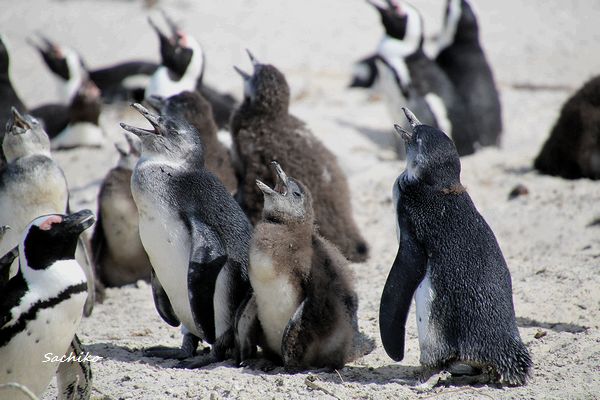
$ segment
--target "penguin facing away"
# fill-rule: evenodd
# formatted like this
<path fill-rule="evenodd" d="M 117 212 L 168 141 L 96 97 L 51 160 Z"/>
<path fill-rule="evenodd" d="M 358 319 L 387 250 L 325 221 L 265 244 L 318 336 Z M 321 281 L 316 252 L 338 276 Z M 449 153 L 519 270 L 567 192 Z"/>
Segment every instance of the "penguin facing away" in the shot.
<path fill-rule="evenodd" d="M 455 86 L 457 91 L 466 104 L 476 137 L 477 143 L 482 146 L 499 145 L 502 131 L 501 104 L 491 68 L 487 60 L 479 39 L 479 29 L 477 19 L 470 3 L 466 0 L 448 0 L 444 20 L 444 26 L 439 37 L 438 52 L 436 62 L 444 71 Z"/>
<path fill-rule="evenodd" d="M 204 168 L 204 153 L 198 132 L 184 120 L 152 114 L 138 103 L 133 105 L 150 123 L 153 129 L 144 129 L 121 124 L 124 129 L 140 137 L 142 144 L 142 154 L 134 170 L 131 181 L 132 194 L 138 210 L 140 237 L 152 265 L 151 280 L 155 304 L 161 317 L 172 326 L 182 325 L 184 339 L 181 349 L 152 348 L 145 351 L 148 356 L 185 359 L 195 355 L 198 340 L 202 340 L 212 345 L 211 357 L 193 360 L 180 365 L 191 368 L 203 366 L 210 362 L 223 360 L 234 353 L 234 315 L 239 305 L 246 296 L 249 288 L 247 273 L 248 254 L 251 226 L 241 209 L 216 176 Z"/>
<path fill-rule="evenodd" d="M 98 208 L 97 219 L 91 241 L 92 255 L 98 278 L 105 285 L 111 287 L 134 283 L 140 279 L 149 281 L 151 265 L 139 235 L 139 224 L 138 211 L 131 192 L 131 176 L 141 152 L 141 144 L 138 139 L 125 134 L 130 148 L 126 149 L 116 146 L 120 156 L 117 166 L 108 172 L 101 185 L 98 197 Z"/>
<path fill-rule="evenodd" d="M 301 182 L 287 176 L 278 163 L 272 161 L 276 174 L 276 182 L 274 190 L 258 179 L 257 184 L 264 196 L 263 218 L 255 228 L 250 249 L 249 275 L 254 294 L 240 309 L 237 319 L 236 331 L 240 354 L 238 361 L 242 362 L 256 354 L 256 344 L 260 344 L 266 354 L 282 363 L 289 370 L 313 368 L 342 368 L 346 363 L 371 351 L 374 347 L 374 341 L 359 332 L 357 320 L 358 299 L 354 289 L 353 278 L 347 261 L 336 247 L 320 236 L 314 223 L 311 194 Z"/>
<path fill-rule="evenodd" d="M 264 165 L 264 160 L 275 160 L 286 165 L 289 174 L 304 182 L 314 196 L 314 210 L 316 222 L 322 236 L 334 243 L 351 262 L 364 262 L 368 256 L 368 247 L 353 218 L 349 187 L 346 178 L 335 157 L 313 134 L 303 122 L 289 113 L 290 90 L 284 75 L 273 65 L 260 63 L 249 53 L 254 69 L 252 76 L 235 67 L 243 78 L 245 99 L 232 117 L 231 128 L 235 154 L 242 166 L 240 182 L 241 200 L 244 209 L 252 222 L 257 223 L 262 216 L 263 200 L 255 185 L 256 179 L 265 179 L 265 183 L 269 185 L 274 183 L 270 177 L 268 167 Z"/>
<path fill-rule="evenodd" d="M 207 169 L 215 174 L 221 181 L 233 196 L 238 191 L 238 182 L 234 169 L 230 152 L 219 140 L 217 134 L 217 126 L 214 120 L 213 115 L 212 108 L 209 102 L 197 91 L 192 92 L 186 91 L 170 97 L 167 99 L 153 96 L 146 101 L 160 113 L 178 118 L 182 118 L 189 122 L 199 133 L 202 141 L 205 157 L 205 165 Z"/>
<path fill-rule="evenodd" d="M 377 53 L 379 57 L 375 61 L 390 113 L 394 120 L 400 120 L 401 108 L 406 105 L 420 114 L 425 122 L 446 132 L 455 142 L 460 155 L 472 154 L 475 150 L 474 141 L 476 134 L 468 117 L 466 105 L 451 81 L 442 69 L 426 55 L 423 49 L 424 35 L 423 19 L 418 10 L 408 3 L 389 0 L 384 6 L 377 1 L 373 0 L 368 2 L 379 12 L 385 33 L 378 46 Z M 399 148 L 404 145 L 400 141 Z"/>
<path fill-rule="evenodd" d="M 40 122 L 28 114 L 22 115 L 13 107 L 12 116 L 8 124 L 2 147 L 7 163 L 0 171 L 0 224 L 9 225 L 12 229 L 5 234 L 4 239 L 0 244 L 0 255 L 17 245 L 20 239 L 20 234 L 31 220 L 40 215 L 55 213 L 63 213 L 67 212 L 69 194 L 66 180 L 63 171 L 52 158 L 50 152 L 50 141 Z M 80 238 L 76 258 L 84 269 L 89 287 L 89 295 L 85 310 L 86 317 L 91 313 L 95 298 L 95 281 L 92 266 L 87 255 L 84 240 Z M 12 264 L 11 277 L 17 272 L 17 263 Z"/>
<path fill-rule="evenodd" d="M 74 256 L 79 235 L 94 223 L 92 211 L 84 210 L 70 215 L 51 214 L 38 217 L 28 225 L 14 255 L 18 255 L 19 265 L 18 273 L 1 287 L 3 295 L 0 302 L 0 383 L 16 382 L 27 387 L 37 396 L 41 396 L 56 373 L 59 399 L 90 399 L 92 375 L 89 362 L 83 358 L 81 345 L 75 333 L 79 325 L 87 295 L 86 276 Z M 4 389 L 0 394 L 0 399 L 30 399 L 21 392 L 14 389 Z M 76 361 L 58 363 L 45 361 L 49 357 L 71 355 Z"/>
<path fill-rule="evenodd" d="M 480 372 L 490 374 L 492 380 L 513 385 L 524 385 L 531 371 L 532 363 L 528 350 L 522 342 L 516 325 L 510 273 L 493 232 L 479 213 L 460 181 L 460 161 L 454 144 L 442 131 L 420 123 L 410 111 L 405 109 L 406 116 L 412 126 L 411 133 L 395 126 L 407 144 L 407 167 L 395 182 L 393 190 L 397 213 L 399 238 L 399 249 L 382 293 L 379 317 L 382 342 L 388 355 L 396 361 L 403 360 L 404 354 L 405 325 L 413 295 L 415 300 L 421 364 L 430 368 L 448 368 L 451 372 L 468 369 L 470 373 Z"/>

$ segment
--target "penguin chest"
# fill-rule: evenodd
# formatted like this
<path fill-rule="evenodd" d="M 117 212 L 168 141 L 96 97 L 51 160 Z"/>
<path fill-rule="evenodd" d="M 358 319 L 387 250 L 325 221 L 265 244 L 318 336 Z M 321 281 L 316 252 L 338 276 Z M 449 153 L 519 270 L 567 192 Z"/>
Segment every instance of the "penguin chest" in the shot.
<path fill-rule="evenodd" d="M 143 246 L 140 240 L 139 229 L 138 211 L 132 198 L 125 192 L 117 191 L 102 201 L 100 205 L 102 218 L 102 224 L 106 240 L 111 253 L 118 259 L 123 260 L 130 260 L 134 262 L 139 262 L 140 257 L 145 258 Z"/>
<path fill-rule="evenodd" d="M 187 79 L 184 77 L 179 80 L 172 79 L 167 68 L 161 65 L 152 76 L 145 92 L 145 98 L 148 98 L 154 95 L 164 97 L 169 97 L 180 93 L 183 91 L 194 91 L 196 88 L 196 79 Z"/>
<path fill-rule="evenodd" d="M 196 325 L 192 312 L 189 297 L 188 277 L 189 261 L 191 250 L 191 242 L 188 231 L 179 217 L 166 207 L 160 207 L 160 200 L 148 202 L 137 197 L 136 201 L 139 213 L 139 232 L 142 243 L 157 277 L 165 291 L 176 315 L 183 325 L 192 333 L 200 338 L 204 336 Z"/>
<path fill-rule="evenodd" d="M 431 307 L 435 294 L 431 282 L 429 270 L 419 285 L 414 295 L 416 307 L 416 315 L 419 343 L 422 355 L 425 353 L 435 345 L 437 339 L 434 325 L 431 319 Z"/>
<path fill-rule="evenodd" d="M 281 356 L 282 340 L 285 329 L 300 304 L 300 294 L 297 289 L 291 282 L 289 276 L 276 271 L 271 255 L 253 249 L 250 254 L 249 271 L 249 278 L 255 294 L 258 312 L 258 317 L 261 323 L 267 344 L 270 349 Z"/>

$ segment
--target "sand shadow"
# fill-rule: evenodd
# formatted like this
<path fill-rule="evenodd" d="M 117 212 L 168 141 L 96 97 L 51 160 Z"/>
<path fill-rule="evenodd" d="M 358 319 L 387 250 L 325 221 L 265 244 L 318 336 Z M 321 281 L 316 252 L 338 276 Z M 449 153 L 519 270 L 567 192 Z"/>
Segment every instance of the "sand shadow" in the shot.
<path fill-rule="evenodd" d="M 534 327 L 546 329 L 551 330 L 557 332 L 580 333 L 587 331 L 590 327 L 568 323 L 554 322 L 543 322 L 523 317 L 517 317 L 517 326 L 525 328 Z"/>
<path fill-rule="evenodd" d="M 375 144 L 380 148 L 386 150 L 391 150 L 395 149 L 395 143 L 393 135 L 393 132 L 390 128 L 389 130 L 375 129 L 368 127 L 359 125 L 350 121 L 345 120 L 340 118 L 336 118 L 336 123 L 343 127 L 352 129 L 358 132 Z"/>

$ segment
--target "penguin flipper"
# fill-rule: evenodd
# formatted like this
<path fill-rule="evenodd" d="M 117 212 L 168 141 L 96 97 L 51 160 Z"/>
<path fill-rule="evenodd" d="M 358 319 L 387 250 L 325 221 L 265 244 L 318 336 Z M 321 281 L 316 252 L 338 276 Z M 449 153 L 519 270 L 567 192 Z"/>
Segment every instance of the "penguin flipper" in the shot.
<path fill-rule="evenodd" d="M 11 266 L 14 260 L 18 255 L 18 247 L 14 247 L 13 249 L 8 252 L 0 258 L 0 288 L 4 287 L 9 281 L 10 273 Z"/>
<path fill-rule="evenodd" d="M 180 322 L 173 309 L 169 299 L 161 284 L 156 275 L 153 268 L 151 268 L 151 284 L 154 302 L 157 310 L 162 319 L 170 325 L 175 327 L 180 325 Z"/>
<path fill-rule="evenodd" d="M 85 352 L 77 336 L 75 335 L 64 357 L 70 357 L 69 361 L 59 363 L 56 375 L 57 379 L 58 399 L 86 400 L 90 398 L 92 386 L 92 373 L 90 363 L 85 356 Z"/>
<path fill-rule="evenodd" d="M 202 329 L 205 335 L 204 340 L 211 344 L 216 340 L 215 325 L 215 301 L 228 301 L 228 297 L 215 299 L 215 289 L 217 277 L 227 261 L 227 253 L 218 235 L 212 228 L 195 217 L 187 219 L 192 245 L 188 270 L 188 287 L 189 299 L 194 320 Z M 220 307 L 227 308 L 227 304 L 219 304 Z"/>
<path fill-rule="evenodd" d="M 395 361 L 402 361 L 404 354 L 405 326 L 413 295 L 426 273 L 427 258 L 425 253 L 416 240 L 413 233 L 408 229 L 402 229 L 399 249 L 383 290 L 380 304 L 379 317 L 380 333 L 385 352 Z"/>

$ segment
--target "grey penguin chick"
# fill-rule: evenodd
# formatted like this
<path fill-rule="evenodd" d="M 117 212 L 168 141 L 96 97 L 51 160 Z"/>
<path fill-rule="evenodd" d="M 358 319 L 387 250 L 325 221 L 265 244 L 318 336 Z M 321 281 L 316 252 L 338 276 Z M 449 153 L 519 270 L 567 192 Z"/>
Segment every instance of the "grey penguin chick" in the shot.
<path fill-rule="evenodd" d="M 238 183 L 229 151 L 219 140 L 217 134 L 218 129 L 213 117 L 212 105 L 198 92 L 185 91 L 165 99 L 154 96 L 146 100 L 153 107 L 157 109 L 160 113 L 184 119 L 194 127 L 200 135 L 204 149 L 205 157 L 205 165 L 207 169 L 215 174 L 221 181 L 233 196 L 238 190 Z"/>
<path fill-rule="evenodd" d="M 62 170 L 52 158 L 50 151 L 50 141 L 39 120 L 27 114 L 22 115 L 13 107 L 11 118 L 8 123 L 2 146 L 7 163 L 0 172 L 0 224 L 5 224 L 11 227 L 0 244 L 0 254 L 3 254 L 19 242 L 21 233 L 32 219 L 40 215 L 67 212 L 69 195 L 66 179 Z M 96 295 L 96 285 L 92 265 L 89 259 L 84 239 L 80 236 L 76 257 L 86 273 L 89 288 L 88 292 L 89 296 L 85 309 L 86 316 L 91 314 Z M 16 273 L 18 263 L 12 263 L 11 276 Z"/>
<path fill-rule="evenodd" d="M 374 347 L 374 341 L 359 332 L 357 320 L 358 299 L 354 288 L 353 277 L 347 261 L 336 247 L 318 234 L 314 218 L 311 193 L 301 182 L 287 176 L 278 163 L 272 162 L 277 176 L 274 190 L 257 179 L 257 184 L 264 196 L 263 220 L 256 225 L 251 244 L 250 253 L 249 275 L 254 294 L 240 313 L 237 325 L 238 341 L 240 345 L 240 361 L 253 354 L 252 337 L 261 337 L 257 341 L 266 352 L 278 357 L 287 369 L 328 368 L 341 368 L 347 363 L 371 351 Z"/>
<path fill-rule="evenodd" d="M 346 178 L 335 157 L 313 134 L 303 122 L 289 113 L 290 90 L 284 75 L 272 65 L 260 63 L 249 53 L 254 69 L 252 76 L 237 68 L 235 69 L 243 76 L 245 99 L 232 117 L 231 128 L 235 154 L 242 166 L 243 172 L 240 180 L 241 202 L 252 223 L 257 223 L 261 218 L 263 201 L 255 186 L 256 179 L 268 177 L 269 172 L 264 160 L 276 160 L 285 165 L 291 175 L 302 181 L 313 194 L 315 219 L 322 235 L 336 245 L 349 260 L 355 262 L 365 261 L 368 256 L 368 247 L 353 218 L 349 187 Z M 273 184 L 272 179 L 266 179 L 265 184 Z"/>
<path fill-rule="evenodd" d="M 91 241 L 92 254 L 98 278 L 103 284 L 109 287 L 119 286 L 134 283 L 138 280 L 150 280 L 151 263 L 140 239 L 138 211 L 131 192 L 131 180 L 132 172 L 141 154 L 141 144 L 137 138 L 125 134 L 130 148 L 124 149 L 116 146 L 120 156 L 117 166 L 110 170 L 102 182 L 98 196 L 98 206 L 97 219 Z"/>
<path fill-rule="evenodd" d="M 138 210 L 140 238 L 152 265 L 151 281 L 156 308 L 163 319 L 172 326 L 182 325 L 184 337 L 182 349 L 153 348 L 146 351 L 147 355 L 168 358 L 189 358 L 195 354 L 198 341 L 202 340 L 212 345 L 211 357 L 179 364 L 184 367 L 199 367 L 213 361 L 221 361 L 234 352 L 234 335 L 233 328 L 235 312 L 249 290 L 247 268 L 251 226 L 244 213 L 217 177 L 204 167 L 204 153 L 198 132 L 186 120 L 153 114 L 138 103 L 133 105 L 150 123 L 153 129 L 143 129 L 121 124 L 124 129 L 139 136 L 142 142 L 142 153 L 131 178 L 131 191 Z"/>
<path fill-rule="evenodd" d="M 54 375 L 57 375 L 58 399 L 89 399 L 92 386 L 89 361 L 83 355 L 81 345 L 75 333 L 78 328 L 87 296 L 86 275 L 74 257 L 79 235 L 95 222 L 91 211 L 84 210 L 70 215 L 51 214 L 38 217 L 27 226 L 17 248 L 11 251 L 13 258 L 18 256 L 19 267 L 16 275 L 0 286 L 3 295 L 0 300 L 0 384 L 15 382 L 25 386 L 37 396 L 41 396 Z M 25 394 L 13 388 L 5 388 L 0 393 L 1 400 L 30 399 Z M 52 357 L 74 357 L 62 363 L 51 362 Z"/>
<path fill-rule="evenodd" d="M 502 131 L 501 105 L 492 70 L 487 60 L 479 39 L 479 28 L 477 18 L 471 5 L 467 0 L 448 0 L 444 20 L 444 26 L 438 40 L 438 54 L 435 61 L 444 71 L 455 86 L 458 93 L 464 100 L 471 119 L 477 142 L 482 146 L 499 145 Z"/>
<path fill-rule="evenodd" d="M 511 276 L 494 234 L 478 211 L 460 181 L 461 166 L 457 150 L 450 138 L 438 129 L 421 124 L 409 110 L 405 109 L 405 113 L 412 127 L 412 133 L 395 126 L 407 144 L 407 167 L 394 184 L 393 191 L 397 214 L 399 238 L 398 252 L 384 287 L 380 305 L 380 331 L 383 345 L 388 355 L 396 361 L 403 360 L 404 353 L 405 325 L 413 295 L 415 300 L 421 364 L 430 368 L 447 368 L 451 371 L 463 369 L 491 374 L 491 379 L 512 385 L 524 385 L 533 365 L 529 353 L 521 340 L 516 322 L 512 296 Z"/>

